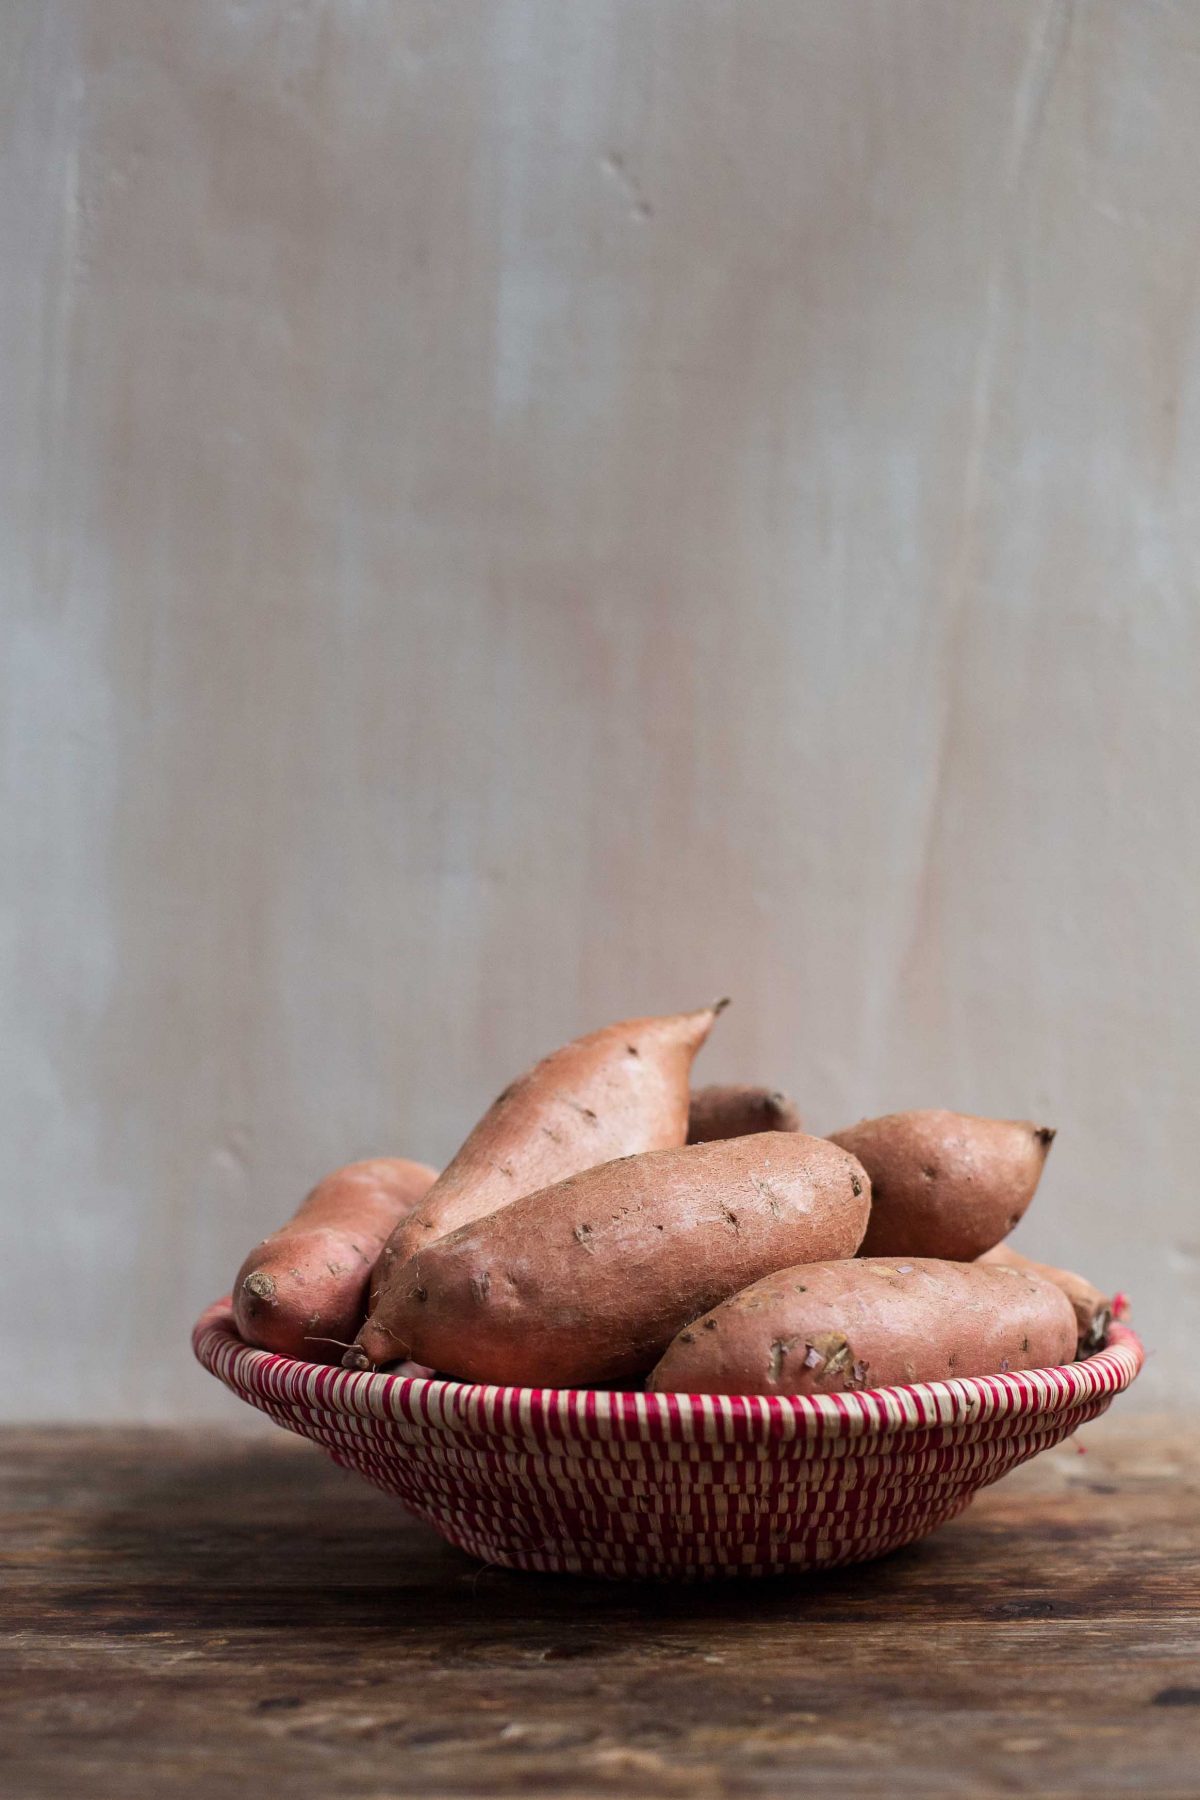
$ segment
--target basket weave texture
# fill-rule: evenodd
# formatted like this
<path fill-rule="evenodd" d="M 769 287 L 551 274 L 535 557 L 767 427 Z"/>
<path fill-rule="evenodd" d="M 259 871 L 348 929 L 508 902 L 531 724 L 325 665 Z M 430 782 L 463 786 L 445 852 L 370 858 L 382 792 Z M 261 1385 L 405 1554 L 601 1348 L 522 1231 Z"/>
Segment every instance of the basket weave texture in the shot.
<path fill-rule="evenodd" d="M 239 1338 L 226 1300 L 205 1312 L 192 1334 L 196 1356 L 234 1393 L 393 1495 L 455 1545 L 482 1561 L 515 1568 L 617 1577 L 753 1575 L 822 1568 L 876 1557 L 922 1536 L 964 1510 L 975 1492 L 1103 1412 L 1142 1367 L 1143 1347 L 1133 1331 L 1114 1323 L 1104 1349 L 1082 1362 L 1040 1370 L 810 1398 L 742 1397 L 500 1387 L 354 1371 L 302 1362 L 248 1347 Z"/>

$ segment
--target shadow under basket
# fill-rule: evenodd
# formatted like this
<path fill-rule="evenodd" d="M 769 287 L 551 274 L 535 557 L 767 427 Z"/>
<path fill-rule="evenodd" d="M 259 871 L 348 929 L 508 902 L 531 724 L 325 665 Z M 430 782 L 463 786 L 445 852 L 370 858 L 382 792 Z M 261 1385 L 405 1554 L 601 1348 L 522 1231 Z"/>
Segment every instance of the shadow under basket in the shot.
<path fill-rule="evenodd" d="M 452 1543 L 479 1560 L 512 1568 L 610 1577 L 756 1575 L 818 1569 L 870 1559 L 916 1540 L 963 1511 L 976 1491 L 1101 1414 L 1139 1372 L 1145 1351 L 1132 1330 L 1114 1323 L 1104 1348 L 1083 1361 L 1054 1368 L 817 1397 L 714 1396 L 503 1387 L 352 1371 L 289 1359 L 244 1345 L 226 1300 L 203 1314 L 192 1336 L 197 1359 L 237 1395 L 401 1501 Z"/>

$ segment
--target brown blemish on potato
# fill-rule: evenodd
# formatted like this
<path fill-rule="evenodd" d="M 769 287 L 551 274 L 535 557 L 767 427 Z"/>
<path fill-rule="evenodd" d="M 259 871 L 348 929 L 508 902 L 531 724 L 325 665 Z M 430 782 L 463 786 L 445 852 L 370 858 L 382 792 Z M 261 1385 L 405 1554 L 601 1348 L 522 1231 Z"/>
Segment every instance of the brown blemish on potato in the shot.
<path fill-rule="evenodd" d="M 276 1283 L 270 1275 L 262 1271 L 255 1271 L 246 1277 L 243 1283 L 244 1290 L 259 1300 L 268 1301 L 274 1299 L 276 1292 Z"/>
<path fill-rule="evenodd" d="M 817 1338 L 814 1342 L 814 1347 L 823 1355 L 825 1362 L 825 1374 L 830 1375 L 841 1375 L 853 1364 L 853 1353 L 846 1337 L 841 1334 L 828 1334 Z"/>
<path fill-rule="evenodd" d="M 882 1260 L 864 1261 L 864 1269 L 877 1279 L 884 1281 L 888 1285 L 894 1287 L 896 1283 L 894 1278 L 898 1272 L 896 1265 Z"/>
<path fill-rule="evenodd" d="M 575 1227 L 572 1236 L 589 1254 L 595 1254 L 595 1247 L 592 1241 L 592 1226 L 587 1223 L 581 1223 Z"/>
<path fill-rule="evenodd" d="M 765 1200 L 772 1217 L 778 1219 L 783 1216 L 783 1206 L 778 1192 L 768 1180 L 755 1176 L 752 1185 L 759 1196 Z"/>
<path fill-rule="evenodd" d="M 486 1268 L 478 1274 L 470 1277 L 469 1284 L 470 1292 L 477 1303 L 482 1305 L 487 1303 L 491 1284 L 490 1273 Z"/>

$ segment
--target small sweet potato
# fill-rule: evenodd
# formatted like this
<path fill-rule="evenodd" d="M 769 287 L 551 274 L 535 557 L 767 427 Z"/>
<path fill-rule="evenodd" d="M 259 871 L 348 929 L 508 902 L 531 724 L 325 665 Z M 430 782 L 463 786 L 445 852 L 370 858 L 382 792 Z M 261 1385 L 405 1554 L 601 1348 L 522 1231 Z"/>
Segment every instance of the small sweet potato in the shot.
<path fill-rule="evenodd" d="M 311 1192 L 290 1221 L 254 1248 L 240 1268 L 232 1294 L 237 1331 L 248 1344 L 311 1361 L 335 1361 L 363 1320 L 370 1272 L 390 1231 L 428 1192 L 437 1170 L 404 1159 L 378 1158 L 351 1164 L 328 1176 Z"/>
<path fill-rule="evenodd" d="M 1052 1283 L 1063 1291 L 1071 1302 L 1076 1316 L 1080 1355 L 1088 1355 L 1104 1345 L 1110 1321 L 1115 1315 L 1114 1301 L 1081 1275 L 1033 1260 L 1005 1244 L 1001 1244 L 982 1254 L 978 1261 L 983 1264 L 1021 1269 Z"/>
<path fill-rule="evenodd" d="M 842 1262 L 823 1261 L 770 1274 L 695 1320 L 677 1335 L 648 1380 L 655 1391 L 809 1395 L 1062 1364 L 1075 1356 L 1076 1330 L 1073 1308 L 1059 1288 L 1021 1270 L 926 1259 L 860 1258 Z"/>
<path fill-rule="evenodd" d="M 487 1382 L 556 1385 L 605 1382 L 645 1372 L 685 1321 L 773 1268 L 808 1258 L 853 1254 L 866 1223 L 870 1186 L 857 1160 L 829 1142 L 796 1133 L 764 1134 L 625 1157 L 532 1193 L 434 1243 L 392 1274 L 346 1365 L 374 1365 L 405 1355 L 463 1378 Z"/>
<path fill-rule="evenodd" d="M 863 1256 L 923 1256 L 970 1262 L 1000 1241 L 1017 1224 L 1033 1197 L 1054 1134 L 1053 1130 L 1024 1121 L 993 1120 L 943 1111 L 913 1111 L 867 1120 L 830 1136 L 862 1161 L 872 1181 L 872 1211 L 862 1249 Z"/>
<path fill-rule="evenodd" d="M 623 1021 L 565 1045 L 511 1083 L 477 1124 L 423 1201 L 389 1238 L 372 1281 L 372 1309 L 391 1269 L 459 1226 L 498 1210 L 522 1195 L 619 1156 L 683 1144 L 687 1128 L 689 1071 L 724 1002 L 691 1013 Z"/>
<path fill-rule="evenodd" d="M 691 1143 L 706 1142 L 770 1131 L 799 1132 L 802 1128 L 800 1115 L 793 1102 L 780 1091 L 752 1085 L 725 1084 L 707 1086 L 691 1092 L 687 1141 Z"/>

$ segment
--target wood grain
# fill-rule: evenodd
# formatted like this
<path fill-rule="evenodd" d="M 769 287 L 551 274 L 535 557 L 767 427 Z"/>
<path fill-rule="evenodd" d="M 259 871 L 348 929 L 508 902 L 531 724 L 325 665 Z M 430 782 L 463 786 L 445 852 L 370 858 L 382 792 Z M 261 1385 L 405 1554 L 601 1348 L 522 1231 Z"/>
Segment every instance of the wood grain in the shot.
<path fill-rule="evenodd" d="M 1132 1404 L 1197 1399 L 1200 1004 L 1200 648 L 1195 509 L 1200 485 L 1200 253 L 1195 225 L 1200 8 L 1173 0 L 569 0 L 6 0 L 0 11 L 0 1004 L 5 1022 L 0 1104 L 0 1352 L 22 1375 L 0 1397 L 20 1417 L 233 1416 L 187 1356 L 186 1327 L 320 1175 L 351 1157 L 393 1153 L 444 1162 L 503 1083 L 550 1047 L 612 1018 L 734 996 L 700 1075 L 784 1087 L 818 1131 L 909 1105 L 1048 1119 L 1060 1135 L 1022 1247 L 1132 1294 L 1154 1358 Z"/>
<path fill-rule="evenodd" d="M 1194 1433 L 1106 1421 L 983 1494 L 965 1516 L 922 1544 L 872 1565 L 818 1577 L 688 1588 L 520 1576 L 472 1564 L 390 1503 L 280 1433 L 240 1440 L 155 1432 L 10 1431 L 1 1437 L 0 1552 L 7 1632 L 0 1650 L 0 1720 L 7 1790 L 28 1800 L 114 1793 L 157 1800 L 243 1800 L 248 1789 L 323 1800 L 517 1795 L 738 1797 L 814 1791 L 842 1796 L 1126 1796 L 1193 1800 L 1200 1715 L 1200 1443 Z"/>

